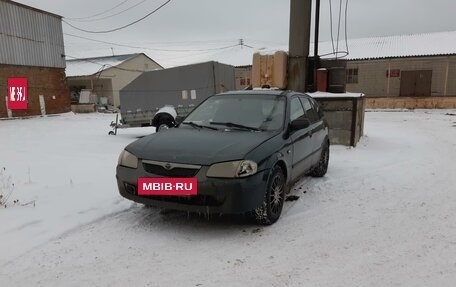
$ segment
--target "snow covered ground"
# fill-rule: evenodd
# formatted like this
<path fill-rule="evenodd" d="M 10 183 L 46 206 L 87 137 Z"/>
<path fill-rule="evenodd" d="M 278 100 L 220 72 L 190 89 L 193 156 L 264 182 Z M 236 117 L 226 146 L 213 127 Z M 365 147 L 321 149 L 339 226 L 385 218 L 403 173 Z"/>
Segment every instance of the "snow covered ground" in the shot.
<path fill-rule="evenodd" d="M 287 202 L 281 219 L 271 227 L 257 227 L 229 217 L 206 218 L 175 212 L 163 212 L 131 203 L 118 196 L 114 176 L 119 151 L 136 137 L 152 132 L 147 129 L 121 130 L 118 136 L 107 136 L 108 125 L 113 115 L 67 115 L 24 120 L 0 121 L 0 167 L 7 167 L 0 177 L 0 186 L 10 178 L 15 185 L 11 199 L 23 203 L 36 202 L 25 206 L 15 205 L 0 209 L 0 286 L 453 286 L 456 281 L 456 115 L 456 111 L 435 110 L 408 112 L 370 112 L 366 114 L 365 136 L 356 148 L 332 146 L 329 173 L 322 179 L 304 178 L 292 191 L 300 197 L 297 201 Z"/>

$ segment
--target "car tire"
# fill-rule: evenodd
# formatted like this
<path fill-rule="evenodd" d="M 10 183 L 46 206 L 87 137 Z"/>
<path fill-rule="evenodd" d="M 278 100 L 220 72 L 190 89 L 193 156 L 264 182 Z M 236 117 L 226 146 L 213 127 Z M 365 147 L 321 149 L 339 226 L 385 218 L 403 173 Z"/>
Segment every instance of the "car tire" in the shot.
<path fill-rule="evenodd" d="M 160 125 L 156 127 L 156 132 L 157 132 L 169 129 L 170 127 L 168 124 L 164 123 L 160 124 Z"/>
<path fill-rule="evenodd" d="M 326 173 L 328 168 L 329 162 L 329 157 L 330 153 L 329 144 L 324 144 L 324 146 L 322 150 L 318 164 L 313 168 L 309 174 L 314 177 L 323 177 Z"/>
<path fill-rule="evenodd" d="M 272 170 L 270 177 L 268 181 L 266 193 L 264 199 L 262 203 L 259 207 L 254 210 L 253 214 L 255 219 L 258 224 L 265 225 L 270 225 L 276 222 L 279 218 L 281 214 L 283 208 L 286 188 L 286 180 L 284 174 L 282 170 L 279 166 L 275 166 Z"/>

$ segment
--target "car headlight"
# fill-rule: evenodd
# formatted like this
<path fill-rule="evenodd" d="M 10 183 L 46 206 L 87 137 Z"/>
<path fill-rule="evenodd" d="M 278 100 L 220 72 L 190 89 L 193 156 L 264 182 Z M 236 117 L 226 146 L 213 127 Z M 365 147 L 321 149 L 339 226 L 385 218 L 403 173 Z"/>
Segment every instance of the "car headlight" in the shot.
<path fill-rule="evenodd" d="M 253 175 L 257 172 L 257 163 L 250 160 L 243 160 L 241 161 L 237 161 L 218 163 L 211 165 L 206 175 L 207 177 L 228 178 L 234 178 L 245 177 Z"/>
<path fill-rule="evenodd" d="M 120 155 L 118 161 L 118 165 L 136 169 L 138 166 L 138 158 L 129 152 L 125 150 L 123 150 Z"/>

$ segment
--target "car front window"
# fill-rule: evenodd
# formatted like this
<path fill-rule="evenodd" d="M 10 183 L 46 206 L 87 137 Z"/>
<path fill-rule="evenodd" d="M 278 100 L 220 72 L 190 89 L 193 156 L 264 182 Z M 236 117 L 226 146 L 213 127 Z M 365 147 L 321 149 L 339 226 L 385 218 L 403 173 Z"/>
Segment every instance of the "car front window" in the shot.
<path fill-rule="evenodd" d="M 285 107 L 285 98 L 281 96 L 269 95 L 254 95 L 248 94 L 242 95 L 237 94 L 235 95 L 230 95 L 214 96 L 209 98 L 193 111 L 185 120 L 185 122 L 193 122 L 201 125 L 222 126 L 224 125 L 230 128 L 240 128 L 239 126 L 249 127 L 253 130 L 274 130 L 281 129 L 284 121 Z"/>

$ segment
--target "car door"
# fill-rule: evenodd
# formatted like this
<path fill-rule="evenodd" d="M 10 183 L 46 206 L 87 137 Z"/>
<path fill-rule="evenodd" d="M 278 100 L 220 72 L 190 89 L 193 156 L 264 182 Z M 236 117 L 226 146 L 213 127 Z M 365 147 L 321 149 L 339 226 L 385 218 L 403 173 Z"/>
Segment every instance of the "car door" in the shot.
<path fill-rule="evenodd" d="M 292 144 L 292 170 L 291 174 L 293 180 L 299 177 L 305 173 L 312 165 L 312 159 L 313 145 L 311 127 L 310 127 L 290 132 L 290 137 Z M 307 117 L 305 113 L 304 109 L 298 96 L 296 96 L 290 99 L 290 107 L 289 120 L 290 124 L 292 121 L 301 117 Z"/>
<path fill-rule="evenodd" d="M 325 125 L 322 119 L 318 110 L 318 105 L 313 99 L 306 96 L 299 96 L 300 99 L 303 105 L 306 114 L 310 122 L 310 126 L 312 135 L 312 143 L 313 147 L 312 156 L 312 165 L 317 164 L 319 160 L 323 142 L 325 139 Z"/>

